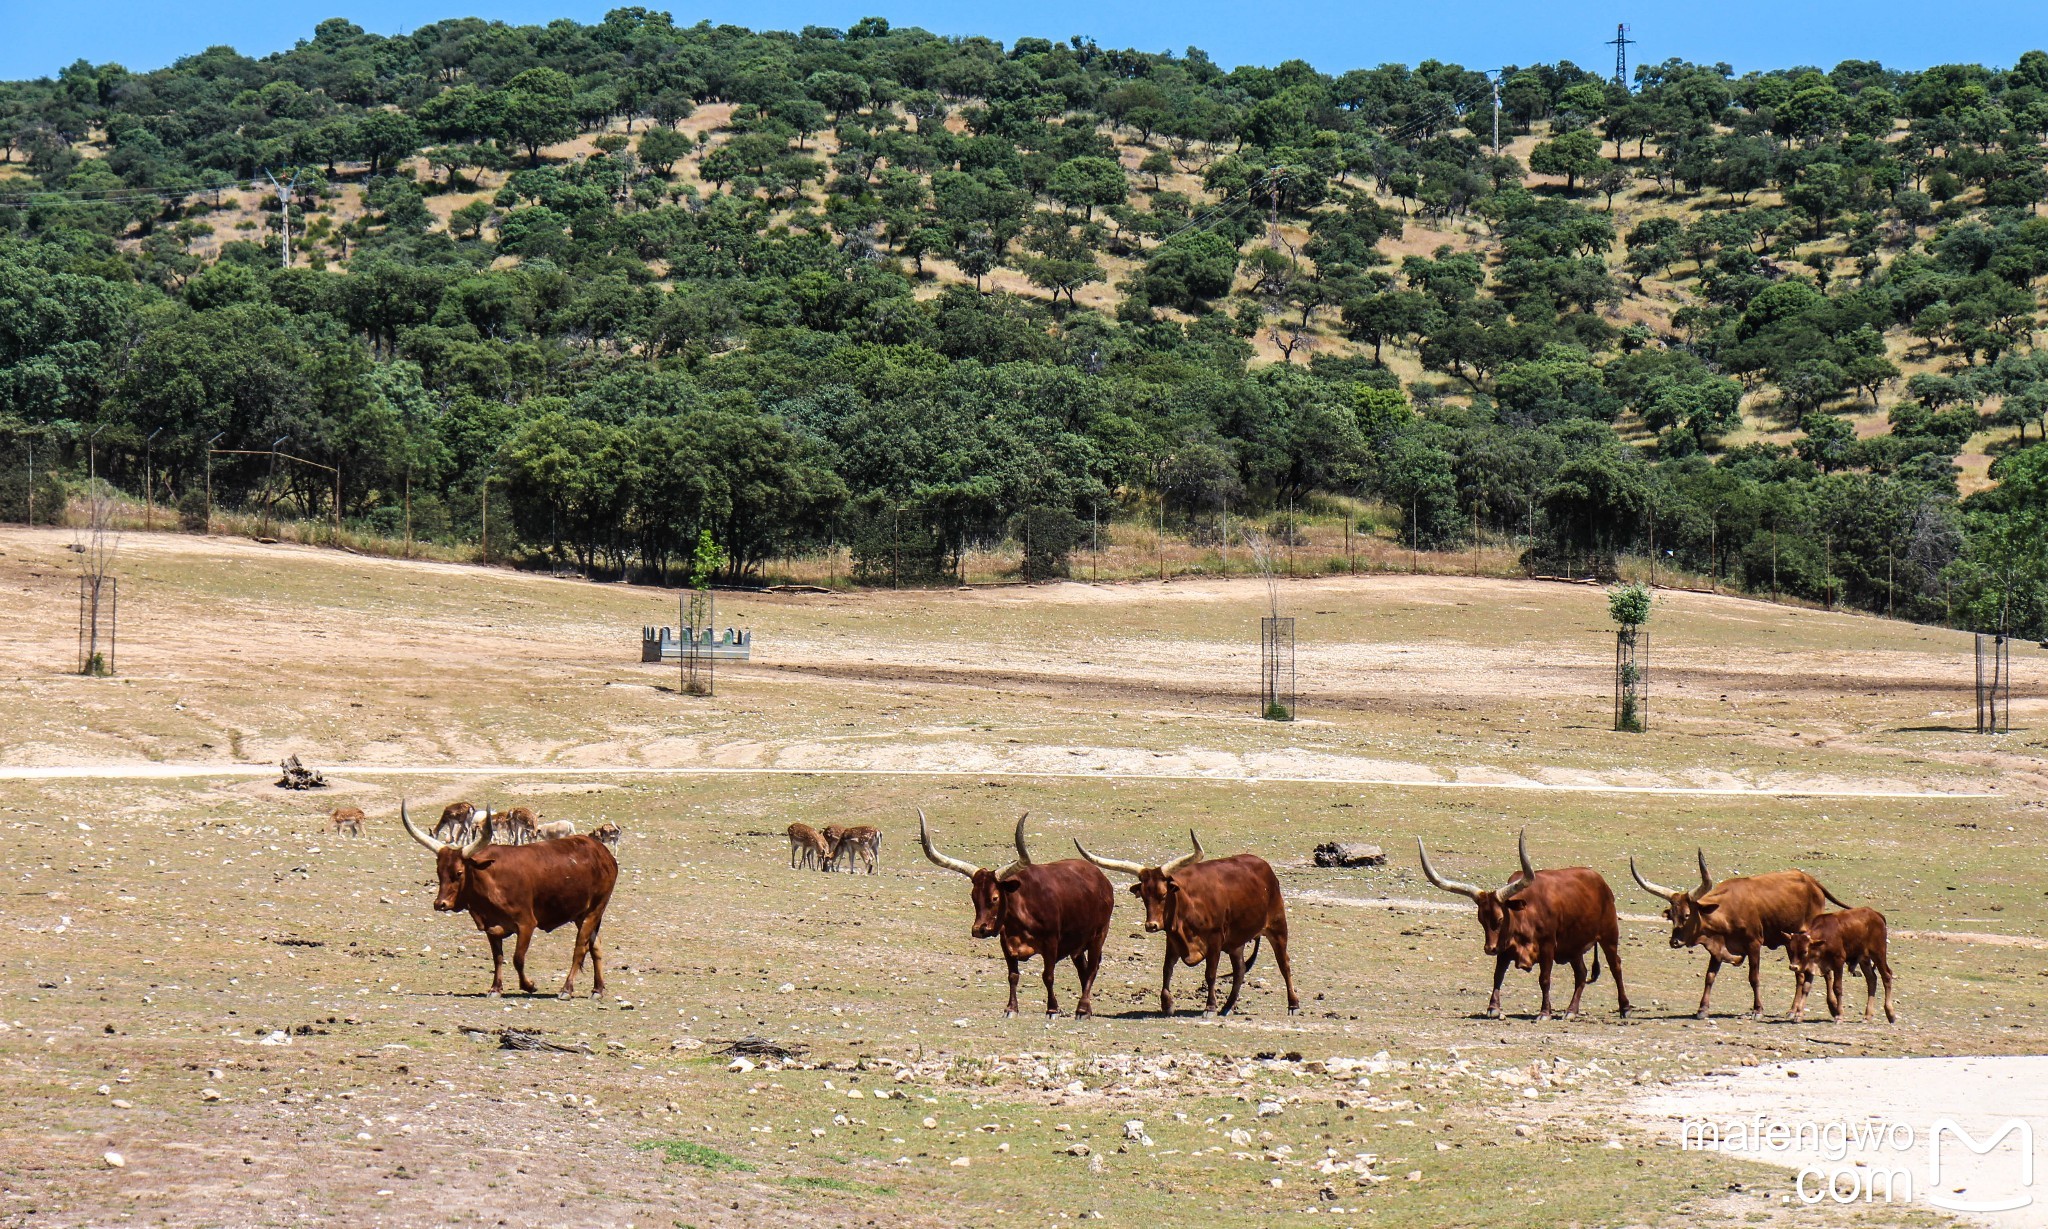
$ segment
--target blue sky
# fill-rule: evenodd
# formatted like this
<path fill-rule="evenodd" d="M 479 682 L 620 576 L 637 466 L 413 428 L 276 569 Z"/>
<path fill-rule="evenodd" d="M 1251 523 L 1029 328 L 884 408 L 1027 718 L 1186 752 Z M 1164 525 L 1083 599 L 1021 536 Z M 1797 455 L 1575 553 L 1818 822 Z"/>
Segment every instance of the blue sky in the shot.
<path fill-rule="evenodd" d="M 1612 49 L 1602 45 L 1618 20 L 1632 25 L 1632 59 L 1677 56 L 1706 63 L 1726 60 L 1741 70 L 1870 58 L 1907 68 L 1961 60 L 2009 66 L 2024 49 L 2048 46 L 2048 0 L 1719 0 L 1662 0 L 1654 4 L 1575 0 L 1398 0 L 1299 0 L 1289 5 L 1198 0 L 1158 3 L 1062 0 L 757 0 L 691 5 L 646 1 L 686 24 L 702 19 L 761 28 L 797 29 L 810 23 L 842 27 L 870 13 L 942 33 L 999 37 L 1090 35 L 1103 44 L 1161 51 L 1199 45 L 1225 66 L 1302 58 L 1327 71 L 1433 57 L 1476 67 L 1568 59 L 1589 67 L 1612 65 Z M 379 33 L 398 33 L 439 17 L 473 15 L 519 22 L 542 22 L 560 16 L 592 21 L 615 3 L 580 0 L 165 0 L 0 0 L 0 80 L 45 75 L 80 57 L 146 70 L 222 42 L 255 56 L 288 47 L 325 17 L 343 16 Z"/>

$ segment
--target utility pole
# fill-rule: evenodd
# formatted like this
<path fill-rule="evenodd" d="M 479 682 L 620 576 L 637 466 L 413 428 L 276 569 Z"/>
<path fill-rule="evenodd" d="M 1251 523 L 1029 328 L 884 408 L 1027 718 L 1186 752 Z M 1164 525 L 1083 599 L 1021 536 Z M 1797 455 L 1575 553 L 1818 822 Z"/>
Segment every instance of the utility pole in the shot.
<path fill-rule="evenodd" d="M 215 445 L 227 432 L 220 432 L 207 442 L 205 450 L 205 532 L 210 535 L 213 529 L 212 516 L 213 504 L 211 488 L 211 459 Z"/>
<path fill-rule="evenodd" d="M 270 536 L 272 513 L 274 507 L 276 466 L 279 447 L 291 438 L 287 436 L 276 439 L 270 447 L 270 470 L 266 488 L 264 528 L 264 536 Z"/>
<path fill-rule="evenodd" d="M 1626 63 L 1626 47 L 1637 41 L 1627 38 L 1629 27 L 1625 24 L 1618 24 L 1616 37 L 1607 43 L 1616 47 L 1616 64 L 1614 80 L 1617 85 L 1627 88 Z"/>
<path fill-rule="evenodd" d="M 295 169 L 288 184 L 280 185 L 275 176 L 266 168 L 264 173 L 278 192 L 280 199 L 282 223 L 282 254 L 281 267 L 289 268 L 291 264 L 290 235 L 290 217 L 291 195 L 295 187 L 299 173 Z"/>
<path fill-rule="evenodd" d="M 1489 71 L 1492 99 L 1492 151 L 1495 157 L 1499 157 L 1500 151 L 1499 121 L 1501 106 L 1500 93 L 1502 70 L 1497 69 Z"/>
<path fill-rule="evenodd" d="M 148 435 L 145 442 L 145 463 L 144 474 L 146 511 L 145 516 L 145 530 L 153 530 L 153 441 L 163 428 L 159 427 Z"/>

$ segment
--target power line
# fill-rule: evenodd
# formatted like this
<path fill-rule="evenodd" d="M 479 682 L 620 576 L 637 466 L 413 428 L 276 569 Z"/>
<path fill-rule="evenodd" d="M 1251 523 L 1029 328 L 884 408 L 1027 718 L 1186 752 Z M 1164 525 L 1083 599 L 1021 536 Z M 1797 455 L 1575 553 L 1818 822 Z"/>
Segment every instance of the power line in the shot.
<path fill-rule="evenodd" d="M 1626 47 L 1638 41 L 1627 38 L 1629 27 L 1625 24 L 1618 24 L 1616 37 L 1606 43 L 1616 47 L 1616 64 L 1614 80 L 1617 85 L 1627 88 L 1626 63 Z"/>

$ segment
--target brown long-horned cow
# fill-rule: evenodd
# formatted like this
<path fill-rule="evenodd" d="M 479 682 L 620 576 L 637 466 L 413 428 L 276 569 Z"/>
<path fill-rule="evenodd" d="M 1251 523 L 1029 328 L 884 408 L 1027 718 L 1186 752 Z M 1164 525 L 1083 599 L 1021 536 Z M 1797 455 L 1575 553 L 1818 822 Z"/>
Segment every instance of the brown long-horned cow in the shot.
<path fill-rule="evenodd" d="M 571 964 L 559 996 L 571 998 L 576 977 L 587 954 L 592 965 L 592 997 L 602 996 L 604 985 L 599 932 L 617 877 L 617 862 L 608 848 L 588 834 L 523 845 L 493 845 L 490 819 L 469 842 L 458 845 L 431 837 L 412 824 L 402 799 L 401 821 L 406 833 L 435 854 L 439 887 L 433 908 L 439 912 L 468 912 L 490 943 L 495 967 L 490 994 L 502 995 L 503 941 L 507 934 L 517 934 L 513 960 L 521 989 L 531 994 L 536 988 L 525 972 L 525 958 L 534 930 L 550 931 L 574 922 L 576 933 Z"/>
<path fill-rule="evenodd" d="M 1267 861 L 1255 855 L 1243 854 L 1207 861 L 1198 838 L 1191 830 L 1192 852 L 1155 866 L 1095 856 L 1075 841 L 1083 857 L 1096 866 L 1137 876 L 1130 890 L 1145 905 L 1145 931 L 1167 933 L 1160 997 L 1161 1014 L 1172 1014 L 1171 980 L 1176 962 L 1191 966 L 1205 962 L 1206 1015 L 1217 1015 L 1216 984 L 1220 958 L 1227 953 L 1232 965 L 1232 985 L 1219 1013 L 1228 1015 L 1236 1006 L 1246 973 L 1257 960 L 1260 941 L 1269 939 L 1284 981 L 1289 1013 L 1299 1012 L 1299 1000 L 1292 983 L 1285 904 L 1278 880 Z"/>
<path fill-rule="evenodd" d="M 1020 964 L 1034 955 L 1042 956 L 1047 1015 L 1059 1013 L 1054 976 L 1059 961 L 1071 959 L 1080 978 L 1081 992 L 1075 1016 L 1093 1015 L 1092 994 L 1114 908 L 1114 890 L 1099 869 L 1075 858 L 1040 865 L 1031 861 L 1024 835 L 1026 815 L 1018 819 L 1014 835 L 1018 858 L 995 871 L 940 854 L 934 847 L 924 813 L 919 808 L 920 840 L 925 856 L 936 865 L 969 877 L 975 914 L 970 933 L 976 939 L 999 937 L 1008 972 L 1009 992 L 1006 1015 L 1017 1015 Z"/>
<path fill-rule="evenodd" d="M 1811 875 L 1791 870 L 1713 882 L 1703 850 L 1698 851 L 1700 886 L 1688 892 L 1645 881 L 1630 858 L 1631 874 L 1642 889 L 1668 902 L 1663 915 L 1673 924 L 1669 943 L 1674 950 L 1700 945 L 1710 954 L 1697 1018 L 1706 1019 L 1713 985 L 1722 963 L 1741 964 L 1747 960 L 1753 1003 L 1749 1018 L 1762 1018 L 1760 962 L 1765 949 L 1785 948 L 1794 970 L 1795 986 L 1790 1015 L 1801 1017 L 1809 981 L 1801 971 L 1805 963 L 1808 925 L 1825 911 L 1825 902 L 1844 905 Z"/>
<path fill-rule="evenodd" d="M 1542 998 L 1538 1019 L 1552 1018 L 1552 968 L 1559 960 L 1570 964 L 1574 975 L 1574 992 L 1564 1014 L 1569 1018 L 1578 1017 L 1584 987 L 1600 977 L 1600 954 L 1605 952 L 1617 992 L 1619 1016 L 1626 1017 L 1629 1007 L 1618 949 L 1618 921 L 1614 895 L 1602 875 L 1586 867 L 1537 870 L 1531 866 L 1524 829 L 1518 838 L 1519 869 L 1497 892 L 1443 877 L 1435 870 L 1419 837 L 1416 844 L 1425 878 L 1438 889 L 1468 897 L 1475 903 L 1484 938 L 1484 951 L 1496 959 L 1488 1016 L 1500 1017 L 1503 979 L 1510 964 L 1523 971 L 1536 967 Z M 1590 975 L 1586 963 L 1587 952 L 1592 951 Z"/>

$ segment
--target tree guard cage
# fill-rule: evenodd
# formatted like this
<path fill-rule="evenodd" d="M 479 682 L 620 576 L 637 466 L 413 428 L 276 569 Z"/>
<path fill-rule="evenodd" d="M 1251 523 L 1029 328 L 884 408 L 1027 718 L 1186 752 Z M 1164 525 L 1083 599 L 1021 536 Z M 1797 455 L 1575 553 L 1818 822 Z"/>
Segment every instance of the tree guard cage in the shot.
<path fill-rule="evenodd" d="M 715 692 L 715 649 L 704 634 L 715 625 L 715 598 L 709 590 L 691 589 L 679 601 L 679 614 L 685 639 L 680 654 L 681 688 L 684 694 L 694 696 L 713 696 Z"/>
<path fill-rule="evenodd" d="M 110 675 L 115 672 L 118 623 L 118 581 L 116 577 L 87 575 L 80 578 L 78 614 L 78 673 L 82 675 Z"/>
<path fill-rule="evenodd" d="M 1261 672 L 1260 715 L 1267 720 L 1293 721 L 1295 712 L 1295 619 L 1291 617 L 1261 617 Z"/>
<path fill-rule="evenodd" d="M 1616 636 L 1614 695 L 1614 730 L 1628 732 L 1643 732 L 1647 726 L 1648 700 L 1649 639 L 1646 631 L 1639 625 L 1621 627 Z"/>
<path fill-rule="evenodd" d="M 1974 656 L 1977 732 L 1994 734 L 2010 732 L 2010 680 L 2009 639 L 2004 634 L 1975 634 Z"/>

